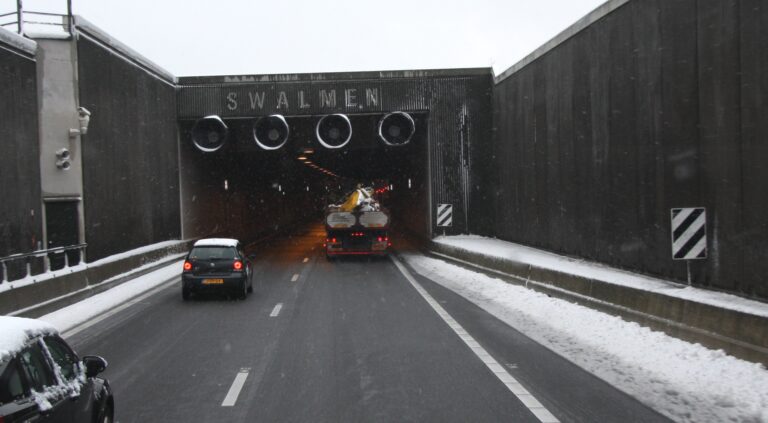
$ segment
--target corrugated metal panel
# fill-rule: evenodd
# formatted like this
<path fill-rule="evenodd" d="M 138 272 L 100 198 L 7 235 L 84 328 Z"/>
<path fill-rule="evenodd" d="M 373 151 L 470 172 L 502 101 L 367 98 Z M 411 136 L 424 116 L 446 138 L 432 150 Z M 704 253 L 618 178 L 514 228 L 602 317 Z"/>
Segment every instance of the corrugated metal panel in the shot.
<path fill-rule="evenodd" d="M 80 104 L 92 112 L 88 134 L 83 137 L 83 162 L 85 227 L 89 261 L 119 252 L 169 239 L 178 239 L 180 235 L 179 176 L 176 123 L 176 105 L 175 88 L 147 71 L 124 60 L 106 48 L 82 36 L 78 41 L 78 63 Z"/>
<path fill-rule="evenodd" d="M 491 139 L 488 131 L 491 118 L 490 105 L 490 77 L 480 78 L 450 78 L 433 80 L 430 95 L 430 120 L 429 124 L 432 196 L 432 209 L 433 221 L 437 204 L 453 204 L 453 225 L 448 228 L 432 227 L 435 233 L 456 234 L 469 232 L 472 204 L 473 186 L 472 179 L 475 172 L 471 169 L 473 145 Z"/>
<path fill-rule="evenodd" d="M 37 248 L 37 241 L 41 240 L 42 229 L 41 216 L 40 170 L 36 68 L 36 64 L 34 60 L 0 47 L 0 85 L 2 92 L 0 99 L 0 141 L 2 145 L 2 154 L 0 154 L 0 192 L 3 198 L 0 205 L 0 257 L 16 253 L 29 252 Z"/>
<path fill-rule="evenodd" d="M 763 258 L 768 248 L 763 234 L 768 233 L 768 202 L 760 187 L 767 178 L 768 149 L 762 141 L 768 137 L 768 106 L 758 98 L 768 90 L 768 11 L 756 0 L 733 2 L 687 0 L 675 2 L 655 1 L 629 2 L 504 79 L 494 89 L 494 143 L 487 147 L 500 181 L 494 215 L 483 218 L 495 222 L 496 237 L 656 275 L 685 280 L 685 265 L 670 259 L 669 209 L 675 207 L 706 206 L 711 258 L 693 263 L 694 282 L 768 298 L 768 286 L 763 281 L 768 265 Z"/>

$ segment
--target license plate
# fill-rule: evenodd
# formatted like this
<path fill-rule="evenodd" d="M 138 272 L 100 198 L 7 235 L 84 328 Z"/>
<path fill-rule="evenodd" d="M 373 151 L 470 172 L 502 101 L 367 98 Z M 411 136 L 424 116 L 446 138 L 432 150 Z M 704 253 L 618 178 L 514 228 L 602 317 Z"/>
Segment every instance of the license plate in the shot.
<path fill-rule="evenodd" d="M 223 284 L 225 280 L 221 279 L 205 279 L 201 282 L 205 285 Z"/>

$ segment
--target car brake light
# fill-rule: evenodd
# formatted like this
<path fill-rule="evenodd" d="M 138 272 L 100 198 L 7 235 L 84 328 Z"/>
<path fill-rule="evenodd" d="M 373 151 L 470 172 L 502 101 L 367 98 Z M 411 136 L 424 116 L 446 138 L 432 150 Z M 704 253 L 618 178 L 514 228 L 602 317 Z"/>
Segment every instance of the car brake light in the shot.
<path fill-rule="evenodd" d="M 382 242 L 383 238 L 382 240 L 382 237 L 378 237 L 377 240 L 378 242 Z"/>
<path fill-rule="evenodd" d="M 241 270 L 243 266 L 243 264 L 241 261 L 237 260 L 235 260 L 233 266 L 234 266 L 234 270 Z"/>
<path fill-rule="evenodd" d="M 192 269 L 192 263 L 188 261 L 185 261 L 183 267 L 184 271 L 188 271 Z"/>
<path fill-rule="evenodd" d="M 336 238 L 332 238 L 332 241 L 330 242 L 335 243 L 337 242 L 337 239 Z"/>

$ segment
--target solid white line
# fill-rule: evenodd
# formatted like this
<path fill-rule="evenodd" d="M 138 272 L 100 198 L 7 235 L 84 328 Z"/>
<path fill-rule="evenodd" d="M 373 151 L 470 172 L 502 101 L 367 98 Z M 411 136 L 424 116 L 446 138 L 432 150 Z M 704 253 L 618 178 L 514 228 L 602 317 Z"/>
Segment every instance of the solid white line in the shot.
<path fill-rule="evenodd" d="M 284 303 L 278 303 L 273 309 L 270 315 L 270 317 L 274 317 L 278 316 L 282 308 L 283 304 Z"/>
<path fill-rule="evenodd" d="M 294 274 L 292 278 L 291 277 L 291 282 L 296 282 L 299 278 L 299 274 Z"/>
<path fill-rule="evenodd" d="M 221 405 L 223 407 L 234 406 L 236 402 L 240 392 L 244 385 L 246 379 L 250 370 L 249 368 L 244 368 L 239 371 L 234 380 L 228 392 Z"/>
<path fill-rule="evenodd" d="M 307 263 L 309 260 L 308 256 L 307 258 L 306 256 L 303 260 L 303 263 Z"/>
<path fill-rule="evenodd" d="M 61 333 L 61 335 L 64 339 L 71 337 L 84 330 L 104 320 L 137 303 L 141 302 L 145 299 L 156 294 L 158 292 L 168 288 L 169 286 L 168 282 L 178 280 L 180 276 L 174 276 L 174 277 L 163 282 L 158 286 L 148 291 L 143 294 L 132 299 L 94 318 Z"/>
<path fill-rule="evenodd" d="M 395 265 L 414 288 L 470 349 L 507 388 L 543 423 L 559 423 L 558 419 L 548 410 L 508 372 L 481 346 L 443 308 L 415 279 L 400 261 L 392 255 L 388 255 Z"/>

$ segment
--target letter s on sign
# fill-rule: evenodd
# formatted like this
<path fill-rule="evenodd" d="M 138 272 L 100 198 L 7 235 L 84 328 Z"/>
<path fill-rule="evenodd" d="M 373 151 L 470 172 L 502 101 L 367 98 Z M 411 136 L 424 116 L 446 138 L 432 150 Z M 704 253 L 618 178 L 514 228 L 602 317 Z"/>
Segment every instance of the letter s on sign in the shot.
<path fill-rule="evenodd" d="M 238 106 L 237 101 L 237 95 L 235 92 L 231 92 L 227 94 L 227 108 L 231 111 L 232 111 L 236 110 Z"/>

